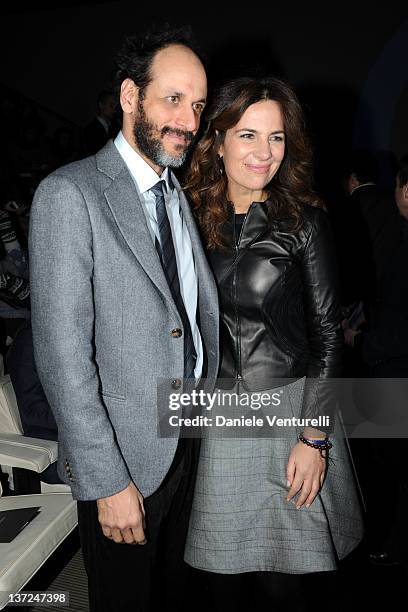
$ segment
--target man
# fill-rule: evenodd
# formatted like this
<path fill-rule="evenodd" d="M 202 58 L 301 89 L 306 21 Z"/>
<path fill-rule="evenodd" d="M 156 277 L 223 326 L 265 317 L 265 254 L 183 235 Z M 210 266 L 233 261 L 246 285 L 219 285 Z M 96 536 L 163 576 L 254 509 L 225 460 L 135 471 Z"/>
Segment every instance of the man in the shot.
<path fill-rule="evenodd" d="M 380 415 L 379 422 L 393 409 L 401 405 L 401 390 L 395 401 L 389 397 L 389 387 L 383 387 L 382 378 L 408 379 L 408 276 L 407 272 L 408 252 L 408 156 L 404 156 L 400 162 L 396 178 L 395 200 L 399 214 L 396 225 L 387 226 L 388 244 L 393 244 L 393 248 L 384 260 L 384 266 L 380 279 L 378 297 L 371 328 L 364 332 L 347 330 L 346 342 L 358 352 L 369 366 L 369 375 L 373 380 L 370 397 L 366 400 L 374 415 Z M 368 513 L 368 543 L 371 551 L 370 558 L 372 562 L 385 564 L 397 561 L 408 563 L 407 548 L 408 537 L 404 512 L 407 501 L 407 482 L 405 464 L 407 449 L 406 438 L 371 438 L 365 446 L 365 456 L 360 469 Z M 397 427 L 389 415 L 390 422 L 385 425 L 395 426 L 390 435 L 395 435 Z M 379 488 L 383 492 L 380 499 L 375 493 Z"/>
<path fill-rule="evenodd" d="M 375 377 L 408 377 L 408 276 L 407 272 L 408 252 L 408 156 L 404 156 L 400 161 L 396 177 L 395 194 L 395 200 L 399 214 L 396 225 L 389 228 L 391 235 L 393 247 L 385 261 L 380 283 L 375 315 L 372 328 L 369 332 L 363 334 L 362 341 L 363 356 L 373 370 Z"/>
<path fill-rule="evenodd" d="M 399 162 L 399 166 L 396 178 L 395 191 L 395 199 L 400 216 L 404 218 L 401 222 L 405 228 L 404 222 L 408 221 L 408 155 L 404 155 Z"/>
<path fill-rule="evenodd" d="M 112 91 L 104 90 L 98 94 L 97 101 L 98 115 L 83 129 L 83 144 L 85 153 L 89 155 L 96 153 L 108 140 L 113 134 L 115 111 L 115 97 Z"/>
<path fill-rule="evenodd" d="M 348 208 L 349 224 L 351 235 L 357 238 L 357 251 L 354 255 L 354 266 L 360 266 L 362 273 L 359 279 L 360 291 L 372 300 L 375 296 L 378 282 L 383 270 L 383 266 L 393 245 L 391 233 L 397 215 L 397 211 L 391 195 L 381 191 L 377 185 L 379 174 L 379 168 L 376 159 L 369 151 L 357 150 L 351 154 L 345 178 L 345 188 L 349 198 Z"/>
<path fill-rule="evenodd" d="M 176 438 L 160 438 L 157 434 L 157 380 L 168 379 L 168 392 L 182 391 L 182 377 L 197 381 L 206 374 L 205 391 L 213 387 L 218 367 L 218 312 L 216 290 L 187 201 L 169 167 L 180 167 L 198 129 L 206 98 L 206 77 L 203 65 L 181 32 L 166 33 L 127 39 L 118 57 L 116 73 L 124 124 L 115 142 L 110 142 L 96 155 L 58 170 L 40 185 L 32 207 L 30 240 L 32 285 L 32 314 L 35 354 L 38 371 L 57 421 L 60 442 L 59 470 L 78 501 L 80 535 L 89 582 L 91 611 L 151 610 L 151 591 L 159 592 L 152 580 L 157 574 L 158 552 L 170 560 L 163 573 L 168 577 L 182 554 L 196 451 L 189 439 L 178 445 Z M 168 599 L 161 608 L 172 609 Z"/>

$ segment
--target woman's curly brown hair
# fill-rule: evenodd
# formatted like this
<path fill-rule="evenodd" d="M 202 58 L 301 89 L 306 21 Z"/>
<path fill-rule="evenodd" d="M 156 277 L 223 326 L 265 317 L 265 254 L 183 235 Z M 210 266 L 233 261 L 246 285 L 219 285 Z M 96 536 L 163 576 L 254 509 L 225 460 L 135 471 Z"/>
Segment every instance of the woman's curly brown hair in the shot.
<path fill-rule="evenodd" d="M 192 202 L 207 248 L 212 249 L 223 246 L 222 226 L 228 218 L 228 181 L 223 168 L 223 163 L 218 155 L 219 147 L 223 143 L 226 131 L 235 126 L 245 112 L 251 105 L 264 100 L 272 100 L 278 103 L 282 114 L 285 134 L 285 155 L 278 171 L 264 190 L 268 193 L 269 215 L 271 220 L 279 218 L 291 218 L 293 222 L 292 229 L 296 232 L 302 225 L 301 208 L 307 205 L 323 206 L 312 187 L 312 150 L 306 134 L 303 112 L 296 95 L 291 87 L 282 80 L 270 77 L 259 79 L 244 77 L 227 82 L 218 89 L 206 114 L 208 124 L 203 136 L 196 146 L 186 176 L 185 187 Z"/>

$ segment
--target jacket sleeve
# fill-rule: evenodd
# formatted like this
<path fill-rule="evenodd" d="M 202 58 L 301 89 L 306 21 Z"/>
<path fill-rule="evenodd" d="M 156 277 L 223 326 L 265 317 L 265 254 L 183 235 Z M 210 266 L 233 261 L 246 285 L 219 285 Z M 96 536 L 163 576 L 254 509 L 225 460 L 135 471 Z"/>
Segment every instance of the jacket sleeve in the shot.
<path fill-rule="evenodd" d="M 308 331 L 309 357 L 302 412 L 304 418 L 315 418 L 319 416 L 330 416 L 330 426 L 325 428 L 317 427 L 329 433 L 333 429 L 336 404 L 336 377 L 340 377 L 343 346 L 343 333 L 341 327 L 341 317 L 336 260 L 333 237 L 326 212 L 315 208 L 310 231 L 307 237 L 302 257 L 302 274 L 304 298 Z"/>
<path fill-rule="evenodd" d="M 39 376 L 57 423 L 59 438 L 65 453 L 59 460 L 66 466 L 60 474 L 70 486 L 76 499 L 95 499 L 113 494 L 125 488 L 131 479 L 115 438 L 114 431 L 101 395 L 94 343 L 93 253 L 91 221 L 86 203 L 79 187 L 69 178 L 56 172 L 42 182 L 37 190 L 30 214 L 30 234 L 29 238 L 33 335 L 35 360 Z"/>

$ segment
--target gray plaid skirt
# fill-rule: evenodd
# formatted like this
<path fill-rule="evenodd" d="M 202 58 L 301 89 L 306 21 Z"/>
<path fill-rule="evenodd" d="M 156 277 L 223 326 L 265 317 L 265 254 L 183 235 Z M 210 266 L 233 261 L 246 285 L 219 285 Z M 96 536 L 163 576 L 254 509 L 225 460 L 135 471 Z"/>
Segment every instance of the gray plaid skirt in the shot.
<path fill-rule="evenodd" d="M 344 438 L 339 422 L 336 418 L 335 432 L 331 437 L 333 443 L 326 479 L 321 490 L 309 508 L 302 506 L 298 511 L 292 501 L 287 503 L 286 466 L 290 452 L 296 442 L 296 432 L 277 438 L 266 437 L 236 438 L 214 436 L 204 433 L 201 449 L 193 503 L 185 551 L 185 562 L 196 568 L 218 573 L 231 574 L 255 571 L 269 571 L 298 574 L 336 569 L 338 560 L 343 558 L 357 546 L 363 536 L 362 504 L 347 442 Z M 279 408 L 279 415 L 285 417 L 300 416 L 304 383 L 304 378 L 284 387 L 284 398 Z"/>

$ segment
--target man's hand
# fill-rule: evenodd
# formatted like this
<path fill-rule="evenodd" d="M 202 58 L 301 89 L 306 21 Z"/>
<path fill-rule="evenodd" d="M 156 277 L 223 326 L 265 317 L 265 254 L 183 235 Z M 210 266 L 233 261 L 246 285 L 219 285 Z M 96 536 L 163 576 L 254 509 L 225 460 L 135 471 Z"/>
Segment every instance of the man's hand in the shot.
<path fill-rule="evenodd" d="M 145 544 L 146 540 L 144 531 L 145 527 L 145 512 L 143 502 L 143 497 L 132 481 L 128 486 L 123 490 L 116 494 L 103 498 L 97 500 L 98 518 L 105 536 L 117 543 L 138 544 Z"/>
<path fill-rule="evenodd" d="M 355 338 L 357 335 L 361 333 L 361 331 L 359 330 L 354 330 L 350 328 L 344 330 L 344 336 L 345 344 L 351 348 L 354 348 L 354 344 Z"/>
<path fill-rule="evenodd" d="M 298 442 L 291 451 L 286 470 L 288 485 L 290 489 L 287 496 L 287 501 L 289 501 L 299 492 L 299 496 L 296 502 L 296 508 L 298 509 L 305 503 L 307 508 L 311 505 L 324 482 L 326 467 L 326 459 L 320 455 L 319 450 Z"/>

